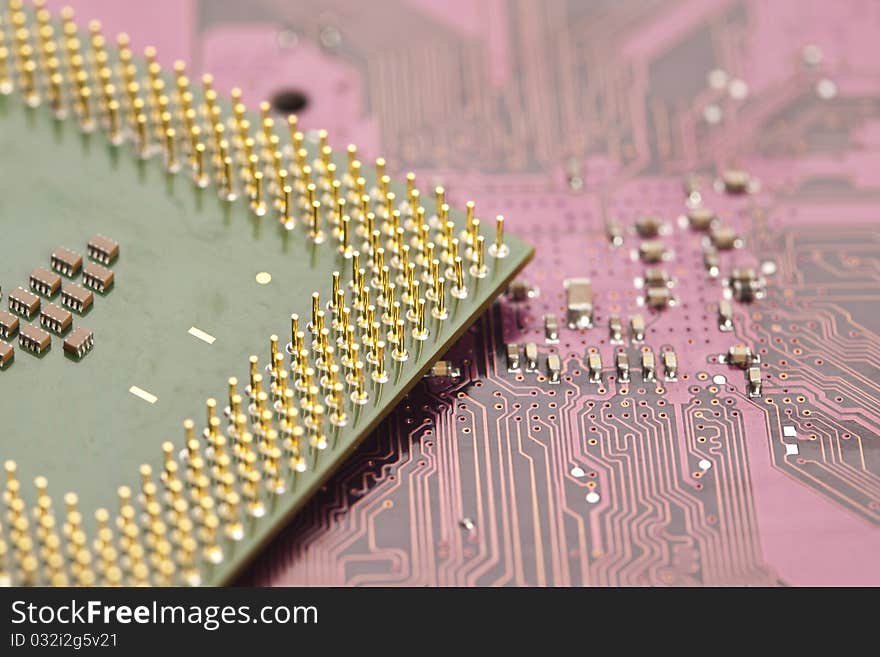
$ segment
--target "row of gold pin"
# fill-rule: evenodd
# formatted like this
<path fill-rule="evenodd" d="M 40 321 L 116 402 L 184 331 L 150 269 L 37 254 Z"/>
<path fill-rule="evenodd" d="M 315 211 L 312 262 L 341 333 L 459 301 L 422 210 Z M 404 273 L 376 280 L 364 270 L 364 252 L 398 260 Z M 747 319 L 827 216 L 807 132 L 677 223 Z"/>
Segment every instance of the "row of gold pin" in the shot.
<path fill-rule="evenodd" d="M 154 48 L 145 49 L 143 66 L 137 65 L 125 33 L 110 48 L 95 20 L 82 35 L 69 8 L 62 11 L 59 35 L 42 0 L 28 13 L 20 0 L 10 0 L 0 28 L 0 94 L 19 90 L 27 105 L 36 107 L 46 100 L 57 119 L 73 115 L 84 132 L 101 128 L 114 145 L 131 142 L 140 158 L 161 153 L 168 172 L 188 171 L 199 188 L 215 184 L 222 199 L 233 201 L 243 196 L 257 216 L 272 214 L 287 231 L 301 227 L 312 244 L 331 243 L 350 268 L 347 281 L 334 271 L 329 301 L 313 294 L 310 322 L 292 314 L 288 344 L 272 335 L 266 366 L 253 355 L 246 386 L 231 377 L 225 408 L 208 399 L 204 429 L 198 432 L 194 421 L 185 421 L 183 449 L 163 442 L 163 464 L 157 477 L 149 465 L 140 467 L 140 491 L 120 486 L 116 515 L 104 508 L 95 511 L 94 536 L 90 542 L 73 493 L 65 495 L 65 519 L 59 532 L 44 477 L 36 479 L 37 503 L 29 519 L 12 461 L 6 463 L 5 524 L 0 522 L 0 579 L 33 584 L 200 584 L 205 565 L 223 562 L 229 543 L 243 539 L 249 527 L 267 512 L 268 499 L 296 487 L 298 476 L 316 466 L 322 452 L 333 447 L 339 434 L 455 308 L 489 272 L 490 259 L 506 257 L 502 216 L 496 218 L 495 240 L 487 249 L 473 202 L 466 203 L 464 228 L 456 230 L 443 187 L 435 187 L 427 210 L 413 173 L 407 173 L 401 196 L 394 191 L 384 158 L 376 159 L 371 182 L 354 145 L 347 146 L 344 165 L 338 164 L 325 130 L 306 136 L 294 114 L 277 127 L 268 102 L 261 103 L 257 115 L 249 114 L 239 89 L 232 90 L 230 103 L 221 102 L 210 75 L 204 75 L 195 89 L 182 62 L 175 62 L 171 75 L 164 75 Z"/>
<path fill-rule="evenodd" d="M 282 225 L 290 229 L 302 224 L 309 240 L 319 243 L 335 237 L 339 251 L 349 257 L 354 250 L 374 252 L 378 244 L 373 235 L 377 231 L 401 282 L 411 259 L 428 278 L 436 254 L 459 296 L 465 291 L 463 274 L 486 275 L 485 243 L 472 204 L 468 204 L 464 231 L 456 235 L 443 187 L 435 187 L 433 212 L 426 211 L 413 173 L 406 175 L 406 192 L 399 198 L 393 190 L 383 157 L 375 161 L 375 181 L 369 183 L 355 146 L 346 148 L 346 166 L 338 168 L 326 131 L 317 131 L 312 150 L 294 115 L 287 117 L 284 139 L 279 135 L 267 101 L 260 104 L 257 125 L 252 126 L 239 89 L 232 90 L 231 103 L 221 103 L 210 75 L 202 76 L 200 90 L 194 89 L 181 61 L 173 65 L 173 83 L 168 85 L 154 48 L 147 47 L 140 71 L 134 62 L 127 35 L 119 35 L 112 54 L 96 20 L 88 24 L 88 35 L 81 35 L 68 8 L 61 12 L 61 33 L 57 38 L 47 10 L 38 1 L 31 20 L 19 0 L 9 2 L 8 20 L 12 26 L 14 58 L 2 43 L 0 66 L 4 88 L 11 84 L 8 62 L 13 58 L 21 90 L 29 104 L 39 104 L 46 95 L 58 117 L 66 115 L 70 104 L 84 131 L 101 125 L 114 145 L 130 139 L 142 158 L 162 151 L 168 171 L 190 170 L 195 183 L 203 188 L 215 182 L 222 197 L 231 201 L 244 194 L 256 215 L 274 213 Z M 489 256 L 504 257 L 503 218 L 497 216 L 495 242 L 488 246 Z"/>

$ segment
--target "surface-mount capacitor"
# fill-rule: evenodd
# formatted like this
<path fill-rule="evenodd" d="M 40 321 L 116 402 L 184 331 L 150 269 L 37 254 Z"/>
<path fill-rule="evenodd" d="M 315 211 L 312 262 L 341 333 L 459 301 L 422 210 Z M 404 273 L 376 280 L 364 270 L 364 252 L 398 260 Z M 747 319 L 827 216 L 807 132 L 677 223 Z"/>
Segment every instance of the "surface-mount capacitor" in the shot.
<path fill-rule="evenodd" d="M 612 344 L 618 344 L 622 342 L 623 338 L 623 329 L 621 317 L 616 314 L 609 316 L 609 339 Z"/>
<path fill-rule="evenodd" d="M 103 294 L 111 288 L 114 282 L 114 273 L 105 267 L 94 263 L 90 263 L 83 269 L 83 279 L 84 285 L 88 288 Z"/>
<path fill-rule="evenodd" d="M 760 366 L 750 366 L 746 372 L 748 397 L 760 397 L 762 394 L 762 383 Z"/>
<path fill-rule="evenodd" d="M 659 216 L 653 215 L 645 215 L 638 218 L 635 224 L 636 231 L 639 236 L 643 238 L 651 238 L 659 235 L 663 226 L 663 221 Z"/>
<path fill-rule="evenodd" d="M 104 265 L 110 265 L 115 261 L 119 254 L 119 244 L 114 240 L 102 235 L 96 235 L 89 240 L 87 247 L 89 257 L 94 260 Z"/>
<path fill-rule="evenodd" d="M 751 180 L 749 175 L 746 171 L 739 169 L 727 169 L 722 172 L 721 181 L 725 192 L 729 194 L 742 194 L 748 191 L 749 185 Z"/>
<path fill-rule="evenodd" d="M 739 246 L 739 238 L 735 230 L 729 226 L 717 225 L 710 230 L 710 239 L 713 246 L 719 250 L 728 250 Z"/>
<path fill-rule="evenodd" d="M 0 341 L 0 369 L 4 369 L 14 360 L 14 347 L 11 345 L 4 342 Z"/>
<path fill-rule="evenodd" d="M 515 343 L 507 343 L 506 348 L 507 368 L 508 372 L 521 372 L 521 367 L 519 345 Z"/>
<path fill-rule="evenodd" d="M 86 328 L 79 326 L 63 341 L 63 349 L 66 354 L 78 360 L 85 356 L 93 348 L 94 342 L 94 336 L 92 331 Z"/>
<path fill-rule="evenodd" d="M 548 355 L 547 362 L 547 369 L 548 381 L 551 383 L 559 383 L 561 370 L 561 362 L 558 354 L 553 353 L 553 354 Z"/>
<path fill-rule="evenodd" d="M 591 281 L 587 278 L 571 278 L 564 281 L 564 286 L 566 293 L 566 303 L 567 313 L 566 318 L 567 326 L 572 329 L 584 329 L 592 326 L 593 298 Z"/>
<path fill-rule="evenodd" d="M 52 298 L 57 294 L 61 287 L 62 280 L 59 275 L 43 268 L 37 268 L 30 274 L 29 281 L 31 290 L 36 293 L 48 298 Z"/>
<path fill-rule="evenodd" d="M 688 225 L 692 230 L 701 231 L 708 231 L 716 218 L 715 212 L 710 209 L 703 206 L 699 206 L 688 211 L 687 215 Z"/>
<path fill-rule="evenodd" d="M 664 269 L 655 267 L 646 268 L 643 279 L 645 287 L 668 287 L 670 280 L 668 273 Z"/>
<path fill-rule="evenodd" d="M 656 366 L 654 353 L 651 349 L 645 348 L 641 353 L 641 363 L 642 377 L 644 381 L 654 381 L 656 377 Z"/>
<path fill-rule="evenodd" d="M 754 363 L 758 361 L 757 357 L 747 345 L 734 345 L 729 348 L 724 361 L 729 365 L 745 369 Z"/>
<path fill-rule="evenodd" d="M 19 328 L 19 319 L 10 313 L 0 310 L 0 338 L 7 340 L 11 340 L 17 335 Z"/>
<path fill-rule="evenodd" d="M 666 256 L 666 248 L 663 242 L 659 240 L 644 240 L 639 246 L 639 256 L 643 262 L 650 263 L 656 263 L 662 261 Z"/>
<path fill-rule="evenodd" d="M 670 289 L 666 287 L 651 287 L 646 289 L 645 298 L 645 302 L 647 306 L 658 310 L 666 307 L 672 305 L 673 301 L 672 293 Z"/>
<path fill-rule="evenodd" d="M 72 326 L 72 315 L 69 311 L 58 306 L 52 303 L 46 303 L 43 307 L 40 314 L 40 323 L 42 327 L 58 335 L 63 335 Z"/>
<path fill-rule="evenodd" d="M 51 336 L 46 332 L 34 325 L 29 324 L 22 327 L 19 334 L 19 343 L 21 348 L 36 355 L 40 355 L 47 351 L 51 345 Z"/>
<path fill-rule="evenodd" d="M 733 330 L 733 306 L 731 302 L 726 299 L 719 300 L 718 309 L 718 325 L 720 330 L 725 332 Z"/>
<path fill-rule="evenodd" d="M 525 344 L 524 350 L 525 354 L 525 367 L 526 371 L 535 372 L 538 368 L 538 351 L 536 343 L 530 342 Z"/>
<path fill-rule="evenodd" d="M 77 253 L 63 247 L 59 247 L 53 251 L 50 258 L 51 268 L 55 271 L 68 277 L 75 277 L 80 273 L 84 259 Z"/>
<path fill-rule="evenodd" d="M 677 381 L 678 369 L 677 357 L 674 351 L 664 351 L 663 355 L 664 377 L 666 381 Z"/>
<path fill-rule="evenodd" d="M 593 383 L 600 383 L 601 379 L 602 363 L 600 354 L 597 352 L 593 352 L 588 355 L 588 362 L 589 380 Z"/>
<path fill-rule="evenodd" d="M 24 288 L 19 287 L 9 293 L 8 300 L 8 306 L 11 311 L 29 320 L 37 314 L 40 309 L 41 301 L 39 297 Z"/>
<path fill-rule="evenodd" d="M 612 246 L 617 247 L 621 246 L 623 243 L 623 239 L 624 231 L 623 226 L 619 221 L 612 219 L 606 223 L 606 234 L 609 241 Z"/>
<path fill-rule="evenodd" d="M 81 314 L 89 310 L 93 303 L 94 296 L 92 292 L 76 284 L 68 283 L 63 288 L 61 292 L 61 302 L 64 306 Z"/>
<path fill-rule="evenodd" d="M 720 263 L 717 250 L 712 245 L 707 245 L 703 251 L 703 260 L 705 269 L 709 276 L 713 278 L 718 276 Z"/>
<path fill-rule="evenodd" d="M 558 343 L 559 339 L 559 328 L 557 316 L 553 313 L 544 315 L 544 320 L 545 338 L 547 343 L 552 344 Z"/>
<path fill-rule="evenodd" d="M 632 342 L 640 342 L 644 340 L 645 336 L 645 330 L 646 330 L 644 318 L 639 314 L 631 316 L 630 321 L 630 333 Z"/>
<path fill-rule="evenodd" d="M 621 351 L 616 353 L 615 364 L 617 375 L 617 380 L 620 382 L 628 382 L 630 379 L 630 367 L 627 352 Z"/>
<path fill-rule="evenodd" d="M 765 296 L 766 286 L 766 281 L 752 267 L 745 267 L 741 268 L 734 268 L 728 283 L 731 289 L 732 294 L 735 299 L 745 303 L 749 303 L 757 299 L 761 299 Z"/>

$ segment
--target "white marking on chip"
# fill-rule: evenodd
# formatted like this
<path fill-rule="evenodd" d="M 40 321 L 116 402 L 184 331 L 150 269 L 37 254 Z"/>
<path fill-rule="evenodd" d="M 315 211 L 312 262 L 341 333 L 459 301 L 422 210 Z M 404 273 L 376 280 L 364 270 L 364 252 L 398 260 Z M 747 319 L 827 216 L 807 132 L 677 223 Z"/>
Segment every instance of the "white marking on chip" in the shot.
<path fill-rule="evenodd" d="M 786 453 L 785 451 L 786 456 L 791 455 L 799 455 L 799 449 L 798 445 L 794 444 L 786 444 Z"/>
<path fill-rule="evenodd" d="M 261 285 L 266 285 L 271 282 L 272 278 L 271 274 L 267 272 L 259 272 L 255 278 L 256 282 Z"/>
<path fill-rule="evenodd" d="M 727 85 L 729 78 L 728 74 L 724 71 L 720 69 L 713 69 L 708 75 L 708 82 L 711 87 L 718 90 L 722 89 Z"/>
<path fill-rule="evenodd" d="M 747 83 L 740 79 L 734 79 L 729 82 L 728 91 L 731 98 L 735 100 L 743 100 L 748 96 L 749 90 Z"/>
<path fill-rule="evenodd" d="M 707 124 L 714 125 L 719 123 L 722 121 L 723 115 L 721 108 L 717 105 L 711 104 L 705 107 L 703 111 L 703 117 Z"/>
<path fill-rule="evenodd" d="M 827 100 L 834 98 L 837 94 L 837 85 L 831 80 L 827 78 L 823 78 L 816 84 L 816 92 L 819 98 Z"/>
<path fill-rule="evenodd" d="M 154 404 L 158 401 L 158 397 L 147 391 L 137 386 L 132 385 L 129 389 L 129 392 L 135 396 L 150 404 Z"/>
<path fill-rule="evenodd" d="M 713 376 L 713 383 L 717 385 L 724 385 L 727 381 L 725 376 L 720 374 Z"/>
<path fill-rule="evenodd" d="M 188 333 L 192 336 L 203 341 L 209 345 L 214 343 L 216 339 L 215 337 L 200 329 L 194 326 L 189 328 Z"/>
<path fill-rule="evenodd" d="M 777 270 L 777 266 L 775 262 L 769 260 L 761 263 L 761 272 L 766 275 L 771 275 L 775 274 Z"/>
<path fill-rule="evenodd" d="M 581 467 L 577 466 L 575 466 L 570 470 L 571 475 L 577 478 L 581 478 L 585 476 L 585 472 Z"/>
<path fill-rule="evenodd" d="M 585 499 L 588 503 L 593 504 L 599 502 L 600 498 L 599 494 L 595 492 L 589 492 L 585 497 Z"/>
<path fill-rule="evenodd" d="M 699 468 L 704 471 L 708 470 L 712 467 L 712 463 L 709 460 L 705 459 L 701 459 L 698 464 Z"/>

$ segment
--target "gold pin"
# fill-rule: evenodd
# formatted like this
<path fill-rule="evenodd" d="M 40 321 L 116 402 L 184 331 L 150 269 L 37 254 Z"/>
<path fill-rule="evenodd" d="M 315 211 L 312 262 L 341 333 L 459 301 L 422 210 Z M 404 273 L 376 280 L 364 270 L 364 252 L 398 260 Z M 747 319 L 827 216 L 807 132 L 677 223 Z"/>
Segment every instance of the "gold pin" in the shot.
<path fill-rule="evenodd" d="M 476 238 L 476 245 L 474 249 L 475 253 L 475 261 L 469 270 L 474 277 L 481 278 L 487 277 L 488 269 L 484 263 L 484 257 L 483 253 L 484 249 L 484 237 L 481 235 Z"/>
<path fill-rule="evenodd" d="M 286 229 L 291 230 L 296 226 L 292 213 L 293 198 L 293 189 L 290 185 L 285 185 L 281 188 L 282 198 L 282 212 L 279 221 Z"/>
<path fill-rule="evenodd" d="M 454 260 L 454 265 L 455 283 L 450 290 L 450 294 L 454 297 L 461 299 L 463 299 L 467 297 L 468 292 L 464 282 L 463 265 L 462 257 L 456 256 Z"/>
<path fill-rule="evenodd" d="M 419 298 L 417 302 L 416 309 L 417 326 L 413 329 L 412 334 L 414 339 L 422 341 L 426 340 L 428 338 L 429 332 L 425 324 L 425 298 Z"/>
<path fill-rule="evenodd" d="M 472 244 L 469 238 L 471 234 L 471 228 L 475 218 L 475 203 L 469 200 L 466 204 L 466 215 L 465 226 L 462 235 L 466 240 L 468 244 Z"/>
<path fill-rule="evenodd" d="M 263 172 L 258 170 L 253 172 L 253 192 L 251 204 L 252 211 L 258 216 L 263 216 L 266 212 L 266 205 L 264 199 L 264 195 Z"/>
<path fill-rule="evenodd" d="M 367 403 L 368 399 L 368 395 L 364 388 L 364 365 L 362 361 L 358 360 L 354 365 L 354 377 L 355 389 L 351 396 L 353 402 L 362 405 Z"/>
<path fill-rule="evenodd" d="M 489 248 L 489 254 L 497 258 L 502 258 L 508 255 L 509 251 L 509 247 L 504 242 L 504 217 L 501 215 L 496 215 L 496 238 L 494 243 Z"/>
<path fill-rule="evenodd" d="M 378 340 L 375 344 L 374 355 L 374 368 L 371 376 L 372 380 L 378 383 L 382 383 L 387 382 L 389 378 L 385 366 L 385 341 Z"/>
<path fill-rule="evenodd" d="M 206 171 L 205 154 L 206 148 L 204 143 L 200 142 L 195 145 L 194 158 L 194 180 L 197 186 L 201 188 L 207 187 L 209 183 L 209 178 Z"/>
<path fill-rule="evenodd" d="M 237 197 L 233 184 L 233 165 L 232 158 L 227 155 L 222 158 L 222 182 L 221 197 L 228 201 L 234 201 Z"/>
<path fill-rule="evenodd" d="M 311 214 L 310 237 L 313 243 L 317 244 L 324 241 L 325 237 L 320 224 L 320 214 L 321 205 L 320 201 L 314 200 L 311 204 Z"/>
<path fill-rule="evenodd" d="M 176 134 L 174 128 L 168 128 L 165 133 L 165 159 L 166 169 L 171 172 L 177 172 L 180 168 L 180 164 L 177 157 L 176 140 Z"/>
<path fill-rule="evenodd" d="M 445 294 L 445 278 L 439 277 L 437 281 L 434 304 L 432 310 L 432 315 L 434 318 L 442 320 L 448 318 L 448 313 L 446 309 Z"/>

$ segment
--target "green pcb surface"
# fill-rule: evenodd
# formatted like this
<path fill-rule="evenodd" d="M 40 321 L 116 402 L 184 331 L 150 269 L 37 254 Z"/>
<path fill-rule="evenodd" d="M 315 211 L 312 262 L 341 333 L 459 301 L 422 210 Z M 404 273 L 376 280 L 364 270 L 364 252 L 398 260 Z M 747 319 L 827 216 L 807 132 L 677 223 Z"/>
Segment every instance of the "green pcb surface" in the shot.
<path fill-rule="evenodd" d="M 125 484 L 139 491 L 138 466 L 148 462 L 158 474 L 162 466 L 161 442 L 170 440 L 183 449 L 182 420 L 193 417 L 198 433 L 205 425 L 205 399 L 215 397 L 221 410 L 225 406 L 227 377 L 248 380 L 248 356 L 258 353 L 262 367 L 268 362 L 269 335 L 278 334 L 282 346 L 288 343 L 292 311 L 309 321 L 313 290 L 328 300 L 332 271 L 339 270 L 347 281 L 351 264 L 337 250 L 334 238 L 315 246 L 302 223 L 290 231 L 280 226 L 273 212 L 257 218 L 246 200 L 223 201 L 214 187 L 199 189 L 187 173 L 171 174 L 163 169 L 161 153 L 147 161 L 136 157 L 130 144 L 112 147 L 102 133 L 82 134 L 75 120 L 57 121 L 46 108 L 28 109 L 17 96 L 0 97 L 0 307 L 6 311 L 9 292 L 19 286 L 27 288 L 31 270 L 50 267 L 50 253 L 62 245 L 86 257 L 86 244 L 95 233 L 109 236 L 120 244 L 113 288 L 105 295 L 95 294 L 95 304 L 85 316 L 74 315 L 74 325 L 94 330 L 94 349 L 78 362 L 63 354 L 62 338 L 53 335 L 51 350 L 40 358 L 23 350 L 15 339 L 15 360 L 0 372 L 0 458 L 16 461 L 24 499 L 33 504 L 33 477 L 46 476 L 57 514 L 62 514 L 64 492 L 76 491 L 88 532 L 94 531 L 93 511 L 100 506 L 117 513 L 116 487 Z M 511 252 L 499 260 L 487 255 L 488 277 L 468 279 L 469 296 L 461 300 L 448 296 L 449 318 L 441 321 L 428 317 L 430 336 L 425 342 L 410 341 L 410 360 L 400 364 L 387 357 L 390 381 L 381 386 L 366 378 L 370 401 L 359 408 L 321 457 L 283 494 L 264 493 L 267 515 L 245 520 L 245 537 L 237 542 L 224 538 L 222 562 L 203 565 L 202 584 L 223 584 L 229 580 L 313 492 L 489 304 L 530 257 L 532 248 L 512 237 L 504 239 Z M 156 397 L 153 404 L 129 391 L 133 385 Z M 191 334 L 193 327 L 215 338 L 212 344 Z M 269 273 L 272 281 L 260 284 L 260 273 Z M 494 240 L 494 229 L 484 233 L 488 245 Z"/>

